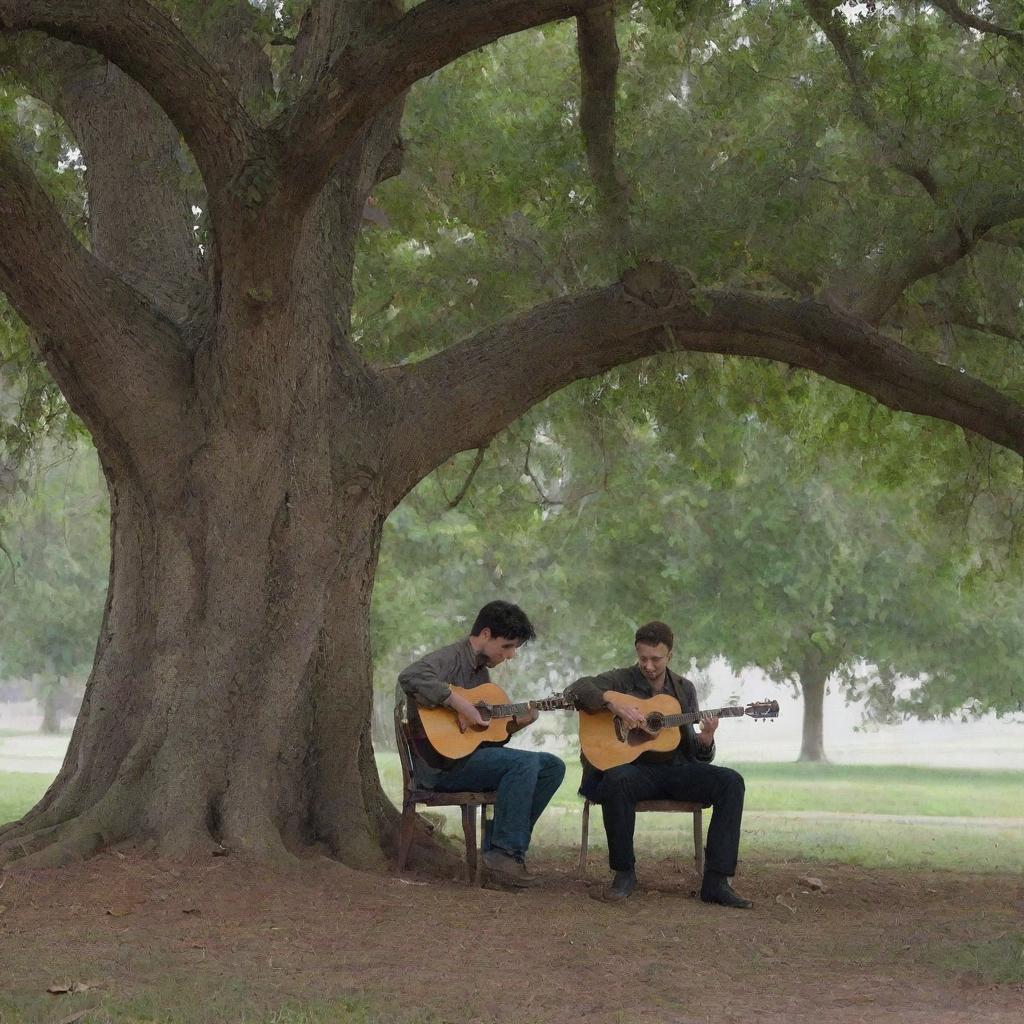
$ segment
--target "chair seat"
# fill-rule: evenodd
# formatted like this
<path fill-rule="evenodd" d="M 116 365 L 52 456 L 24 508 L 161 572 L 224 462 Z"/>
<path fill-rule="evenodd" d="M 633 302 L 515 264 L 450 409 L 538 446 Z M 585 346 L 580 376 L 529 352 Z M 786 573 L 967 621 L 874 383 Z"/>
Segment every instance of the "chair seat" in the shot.
<path fill-rule="evenodd" d="M 704 859 L 702 823 L 702 811 L 712 805 L 688 801 L 662 800 L 637 801 L 634 809 L 638 812 L 688 813 L 692 815 L 693 827 L 694 863 L 698 876 L 703 875 Z M 587 865 L 590 809 L 592 805 L 601 806 L 597 802 L 585 797 L 582 816 L 580 852 L 576 877 L 585 878 Z"/>
<path fill-rule="evenodd" d="M 405 797 L 406 801 L 433 806 L 472 806 L 493 805 L 496 801 L 497 796 L 496 792 L 444 792 L 426 789 L 414 789 L 406 792 Z"/>
<path fill-rule="evenodd" d="M 711 806 L 696 802 L 665 800 L 652 800 L 648 801 L 641 801 L 636 804 L 636 811 L 671 812 L 690 812 L 699 811 Z"/>

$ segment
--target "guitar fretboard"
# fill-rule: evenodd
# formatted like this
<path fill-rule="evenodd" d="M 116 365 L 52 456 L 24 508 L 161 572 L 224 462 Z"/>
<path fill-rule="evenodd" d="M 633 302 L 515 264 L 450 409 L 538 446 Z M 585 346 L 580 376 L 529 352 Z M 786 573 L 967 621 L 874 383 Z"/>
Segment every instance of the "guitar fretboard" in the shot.
<path fill-rule="evenodd" d="M 506 718 L 525 713 L 532 709 L 543 711 L 568 709 L 572 706 L 566 698 L 559 696 L 511 704 L 492 704 L 487 706 L 490 718 Z"/>
<path fill-rule="evenodd" d="M 671 727 L 696 723 L 706 719 L 728 717 L 742 717 L 745 713 L 745 708 L 741 706 L 731 706 L 715 709 L 707 709 L 694 713 L 687 713 L 676 715 L 665 715 L 661 721 L 664 727 Z"/>

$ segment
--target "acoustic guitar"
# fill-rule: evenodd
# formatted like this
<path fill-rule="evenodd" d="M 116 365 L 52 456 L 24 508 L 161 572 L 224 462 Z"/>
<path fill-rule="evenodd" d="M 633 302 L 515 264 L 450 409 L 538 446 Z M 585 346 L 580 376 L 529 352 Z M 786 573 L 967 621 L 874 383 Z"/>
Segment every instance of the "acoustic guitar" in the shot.
<path fill-rule="evenodd" d="M 680 741 L 680 726 L 696 723 L 705 719 L 749 716 L 757 720 L 773 719 L 779 715 L 779 702 L 765 700 L 741 706 L 732 706 L 682 714 L 678 701 L 670 694 L 659 694 L 647 699 L 617 693 L 615 701 L 634 707 L 646 716 L 644 724 L 631 727 L 607 709 L 592 712 L 580 711 L 579 728 L 581 749 L 590 764 L 602 771 L 631 762 L 647 751 L 667 752 L 676 748 Z"/>
<path fill-rule="evenodd" d="M 446 706 L 431 708 L 419 707 L 418 712 L 427 739 L 438 753 L 452 759 L 463 757 L 471 753 L 483 742 L 500 742 L 507 738 L 507 722 L 514 716 L 524 714 L 533 709 L 541 711 L 571 709 L 576 706 L 561 694 L 537 700 L 509 704 L 507 696 L 501 688 L 490 682 L 470 689 L 451 686 L 452 691 L 473 703 L 486 723 L 486 727 L 470 726 L 462 730 L 457 712 Z"/>

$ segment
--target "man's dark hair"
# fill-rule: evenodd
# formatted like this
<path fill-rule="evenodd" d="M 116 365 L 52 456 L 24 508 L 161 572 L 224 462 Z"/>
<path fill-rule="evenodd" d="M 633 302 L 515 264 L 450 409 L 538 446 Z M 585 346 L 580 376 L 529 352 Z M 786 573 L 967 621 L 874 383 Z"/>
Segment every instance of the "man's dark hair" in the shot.
<path fill-rule="evenodd" d="M 662 643 L 671 651 L 674 644 L 674 635 L 672 630 L 666 623 L 655 620 L 640 626 L 636 631 L 634 643 L 643 643 L 651 645 Z"/>
<path fill-rule="evenodd" d="M 526 614 L 516 605 L 509 602 L 499 600 L 490 602 L 481 608 L 477 615 L 470 634 L 476 636 L 486 628 L 490 629 L 491 635 L 525 643 L 536 638 L 535 630 Z"/>

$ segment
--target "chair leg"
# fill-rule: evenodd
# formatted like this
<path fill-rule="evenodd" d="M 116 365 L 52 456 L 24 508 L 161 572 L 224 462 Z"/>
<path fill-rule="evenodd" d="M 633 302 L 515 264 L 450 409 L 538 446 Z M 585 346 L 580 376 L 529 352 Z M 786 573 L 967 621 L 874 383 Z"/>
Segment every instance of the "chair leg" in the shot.
<path fill-rule="evenodd" d="M 696 870 L 699 877 L 703 877 L 704 863 L 703 834 L 702 823 L 702 810 L 695 810 L 693 814 L 694 856 Z"/>
<path fill-rule="evenodd" d="M 580 878 L 584 878 L 586 874 L 588 855 L 588 843 L 590 804 L 590 800 L 585 800 L 582 816 L 580 851 L 577 875 Z"/>
<path fill-rule="evenodd" d="M 401 874 L 406 865 L 411 847 L 415 828 L 415 803 L 404 802 L 401 819 L 397 868 L 397 872 Z"/>
<path fill-rule="evenodd" d="M 488 825 L 488 804 L 481 805 L 480 816 L 480 840 L 477 854 L 475 860 L 474 883 L 479 886 L 483 884 L 483 872 L 482 855 L 484 847 L 484 842 Z"/>
<path fill-rule="evenodd" d="M 467 881 L 472 884 L 475 878 L 477 866 L 476 839 L 476 805 L 462 805 L 462 821 L 465 840 L 467 869 L 466 874 Z"/>

